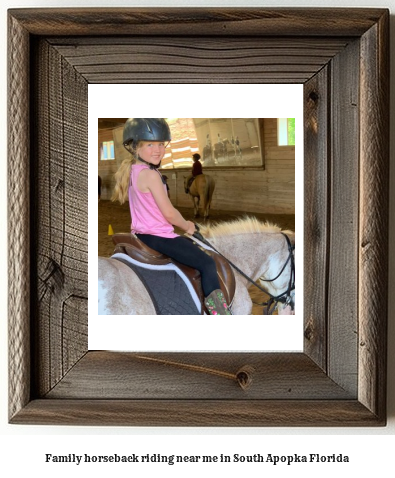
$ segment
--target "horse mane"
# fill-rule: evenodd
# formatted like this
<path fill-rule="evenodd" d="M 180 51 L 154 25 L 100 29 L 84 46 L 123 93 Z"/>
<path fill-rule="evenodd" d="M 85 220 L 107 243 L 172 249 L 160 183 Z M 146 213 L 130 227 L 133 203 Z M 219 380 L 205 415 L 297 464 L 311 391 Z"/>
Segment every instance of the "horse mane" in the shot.
<path fill-rule="evenodd" d="M 260 232 L 273 233 L 277 233 L 281 232 L 281 228 L 278 226 L 267 221 L 263 223 L 254 217 L 247 216 L 241 218 L 216 224 L 199 225 L 201 234 L 206 237 L 212 237 L 236 234 L 258 233 Z"/>

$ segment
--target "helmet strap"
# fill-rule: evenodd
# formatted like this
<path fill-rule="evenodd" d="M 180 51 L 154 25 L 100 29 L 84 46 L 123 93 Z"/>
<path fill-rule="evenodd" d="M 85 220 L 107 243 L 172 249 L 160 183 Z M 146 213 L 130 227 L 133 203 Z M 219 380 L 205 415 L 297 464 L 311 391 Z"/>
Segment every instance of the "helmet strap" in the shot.
<path fill-rule="evenodd" d="M 149 166 L 150 169 L 158 169 L 160 167 L 161 163 L 161 162 L 157 165 L 155 165 L 146 161 L 143 159 L 138 155 L 137 154 L 137 159 L 142 162 Z"/>

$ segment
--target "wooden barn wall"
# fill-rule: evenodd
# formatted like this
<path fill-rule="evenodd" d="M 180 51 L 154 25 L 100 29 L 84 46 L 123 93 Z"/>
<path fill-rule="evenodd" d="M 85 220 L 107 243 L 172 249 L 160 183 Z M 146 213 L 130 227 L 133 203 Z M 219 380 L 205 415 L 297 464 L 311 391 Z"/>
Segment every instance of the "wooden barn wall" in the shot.
<path fill-rule="evenodd" d="M 231 169 L 218 170 L 212 169 L 206 172 L 214 177 L 216 184 L 211 209 L 251 212 L 291 214 L 295 214 L 295 146 L 277 146 L 277 118 L 264 119 L 264 142 L 263 149 L 265 168 Z M 102 181 L 102 199 L 110 199 L 114 185 L 114 175 L 124 156 L 113 161 L 100 161 L 100 143 L 113 139 L 111 130 L 99 131 L 98 139 L 99 143 L 98 168 Z M 166 170 L 171 194 L 171 200 L 174 206 L 183 207 L 193 206 L 190 197 L 184 193 L 184 178 L 189 172 L 185 170 Z"/>

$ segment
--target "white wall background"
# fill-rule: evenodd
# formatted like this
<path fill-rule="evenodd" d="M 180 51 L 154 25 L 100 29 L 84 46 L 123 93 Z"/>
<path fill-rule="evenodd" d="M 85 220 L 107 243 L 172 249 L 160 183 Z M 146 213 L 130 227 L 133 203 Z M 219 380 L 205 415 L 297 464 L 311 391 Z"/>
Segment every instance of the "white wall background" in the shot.
<path fill-rule="evenodd" d="M 247 473 L 251 476 L 262 476 L 270 471 L 270 476 L 285 476 L 290 473 L 294 476 L 332 476 L 334 472 L 342 475 L 359 472 L 363 478 L 386 469 L 388 475 L 394 468 L 390 448 L 395 445 L 395 334 L 394 316 L 395 296 L 392 292 L 395 284 L 395 254 L 391 249 L 389 258 L 390 270 L 388 402 L 389 424 L 384 428 L 341 428 L 247 429 L 105 428 L 14 426 L 7 425 L 7 309 L 6 273 L 1 275 L 0 300 L 1 308 L 0 339 L 0 434 L 5 436 L 0 457 L 0 471 L 3 476 L 9 476 L 11 472 L 3 473 L 10 466 L 15 477 L 25 474 L 64 477 L 72 473 L 77 476 L 86 476 L 93 473 L 97 476 L 142 476 L 142 470 L 128 466 L 115 468 L 115 465 L 84 465 L 45 463 L 45 453 L 64 455 L 71 453 L 110 454 L 153 453 L 190 455 L 195 454 L 272 453 L 277 454 L 342 453 L 350 456 L 350 464 L 306 465 L 250 465 L 231 464 L 225 468 L 213 468 L 213 474 L 228 472 Z M 138 6 L 142 7 L 175 6 L 184 7 L 187 2 L 192 7 L 376 7 L 389 8 L 391 13 L 391 65 L 392 85 L 395 79 L 395 0 L 372 1 L 350 1 L 332 0 L 329 5 L 325 0 L 300 1 L 228 0 L 196 0 L 189 2 L 182 0 L 154 1 L 68 0 L 4 0 L 1 7 L 1 66 L 0 89 L 1 98 L 0 145 L 1 150 L 0 169 L 0 224 L 1 228 L 0 245 L 0 270 L 6 271 L 7 231 L 6 192 L 7 160 L 6 106 L 7 102 L 6 57 L 7 34 L 6 13 L 8 8 L 29 7 L 115 7 Z M 144 475 L 160 471 L 163 476 L 196 476 L 212 469 L 189 465 L 158 465 L 145 469 Z M 393 133 L 391 148 L 390 244 L 395 244 L 395 178 L 394 174 L 395 156 L 395 137 Z M 391 124 L 395 125 L 395 91 L 391 91 Z"/>

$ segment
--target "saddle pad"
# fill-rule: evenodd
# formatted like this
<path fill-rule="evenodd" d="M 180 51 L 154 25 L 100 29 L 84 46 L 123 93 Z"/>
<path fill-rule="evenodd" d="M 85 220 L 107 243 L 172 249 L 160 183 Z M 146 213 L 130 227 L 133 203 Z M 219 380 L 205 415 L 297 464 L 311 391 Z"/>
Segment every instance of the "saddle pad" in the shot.
<path fill-rule="evenodd" d="M 117 253 L 110 257 L 119 261 L 132 269 L 137 275 L 146 288 L 150 296 L 156 311 L 156 315 L 201 315 L 201 310 L 200 301 L 183 272 L 172 263 L 164 265 L 155 265 L 140 263 L 127 255 L 122 253 Z"/>

